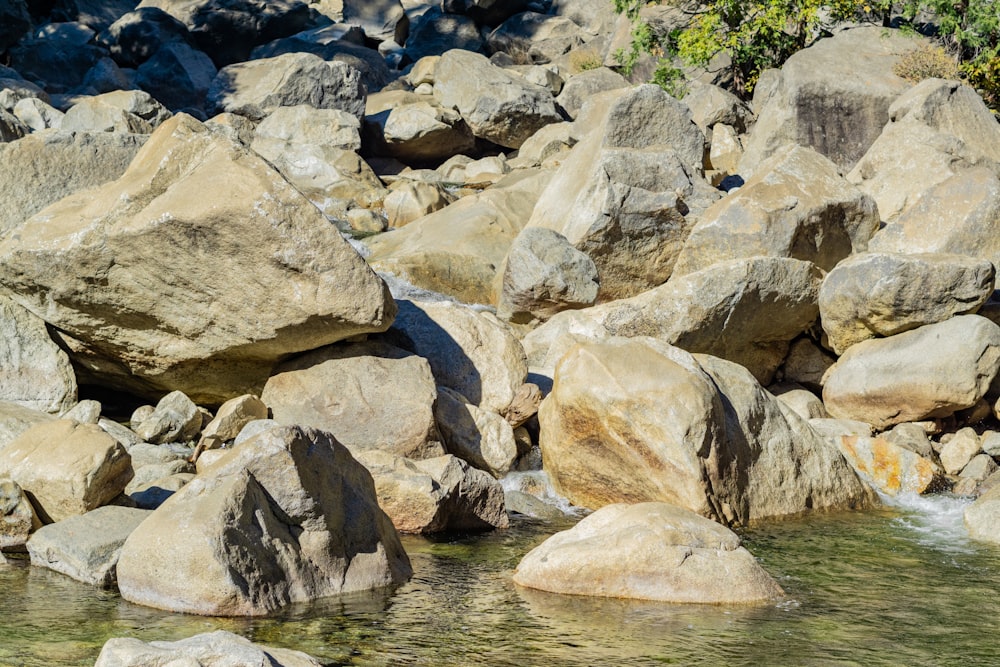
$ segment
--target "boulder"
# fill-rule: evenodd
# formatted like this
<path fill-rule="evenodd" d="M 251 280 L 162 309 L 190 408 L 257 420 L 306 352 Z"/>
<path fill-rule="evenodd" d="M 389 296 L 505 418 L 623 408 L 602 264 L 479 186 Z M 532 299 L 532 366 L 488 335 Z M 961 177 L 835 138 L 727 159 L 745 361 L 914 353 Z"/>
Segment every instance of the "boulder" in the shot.
<path fill-rule="evenodd" d="M 226 451 L 156 510 L 126 540 L 118 565 L 118 583 L 123 599 L 167 610 L 217 616 L 247 616 L 267 614 L 292 603 L 402 583 L 412 574 L 409 562 L 389 518 L 379 509 L 371 476 L 330 434 L 301 427 L 280 427 L 268 430 Z"/>
<path fill-rule="evenodd" d="M 942 470 L 929 459 L 894 443 L 884 436 L 873 437 L 854 435 L 844 435 L 839 438 L 839 446 L 847 460 L 862 477 L 881 493 L 891 496 L 897 496 L 905 493 L 920 494 L 942 488 L 943 484 Z"/>
<path fill-rule="evenodd" d="M 171 116 L 171 112 L 149 94 L 143 91 L 126 90 L 117 90 L 95 96 L 86 98 L 70 107 L 59 128 L 65 131 L 108 132 L 120 132 L 146 134 L 150 133 Z"/>
<path fill-rule="evenodd" d="M 367 127 L 374 128 L 380 151 L 405 163 L 418 164 L 440 162 L 456 154 L 473 154 L 477 152 L 474 136 L 468 125 L 457 110 L 441 105 L 433 98 L 405 102 L 365 116 Z"/>
<path fill-rule="evenodd" d="M 869 504 L 872 498 L 836 449 L 821 439 L 801 418 L 785 408 L 755 382 L 746 370 L 722 360 L 692 355 L 653 338 L 613 339 L 574 346 L 556 367 L 554 386 L 539 410 L 540 445 L 545 466 L 557 491 L 577 505 L 595 509 L 611 503 L 657 501 L 668 502 L 720 521 L 736 524 L 826 507 L 843 507 Z"/>
<path fill-rule="evenodd" d="M 253 47 L 274 39 L 294 34 L 306 28 L 312 18 L 307 3 L 300 0 L 270 0 L 265 3 L 254 0 L 142 0 L 136 7 L 136 11 L 151 7 L 161 9 L 185 25 L 199 48 L 209 55 L 217 67 L 221 68 L 232 63 L 248 60 Z"/>
<path fill-rule="evenodd" d="M 797 383 L 818 394 L 822 392 L 823 377 L 829 368 L 836 362 L 836 358 L 810 338 L 803 336 L 792 342 L 782 368 L 782 372 L 784 380 Z"/>
<path fill-rule="evenodd" d="M 29 36 L 22 39 L 8 51 L 10 65 L 26 79 L 42 86 L 50 93 L 65 93 L 77 87 L 85 78 L 88 72 L 106 53 L 92 42 L 95 32 L 81 23 L 73 22 L 55 22 L 44 24 L 32 31 Z"/>
<path fill-rule="evenodd" d="M 359 70 L 341 62 L 328 62 L 313 54 L 293 53 L 231 65 L 220 69 L 209 90 L 205 101 L 214 113 L 230 112 L 256 120 L 261 120 L 279 107 L 305 104 L 322 109 L 338 109 L 354 115 L 360 119 L 364 112 L 366 91 Z"/>
<path fill-rule="evenodd" d="M 0 452 L 24 432 L 35 425 L 56 420 L 54 415 L 29 408 L 19 404 L 0 400 Z"/>
<path fill-rule="evenodd" d="M 934 457 L 934 450 L 925 429 L 918 423 L 903 423 L 897 425 L 880 436 L 888 442 L 918 454 L 922 457 L 930 459 Z"/>
<path fill-rule="evenodd" d="M 394 455 L 386 451 L 371 450 L 359 453 L 358 460 L 372 473 L 380 506 L 388 514 L 397 530 L 406 533 L 431 533 L 449 531 L 482 531 L 508 527 L 509 521 L 504 502 L 504 491 L 499 482 L 486 472 L 473 468 L 459 458 L 447 455 L 416 461 Z"/>
<path fill-rule="evenodd" d="M 135 78 L 135 84 L 155 97 L 168 108 L 178 111 L 204 108 L 206 96 L 218 72 L 211 59 L 203 52 L 193 47 L 185 41 L 177 40 L 162 46 L 148 59 L 139 66 Z"/>
<path fill-rule="evenodd" d="M 135 8 L 136 0 L 56 0 L 52 9 L 52 19 L 58 21 L 73 21 L 78 22 L 98 32 L 106 29 L 124 14 Z"/>
<path fill-rule="evenodd" d="M 768 391 L 774 395 L 783 405 L 807 421 L 812 419 L 829 417 L 821 400 L 813 392 L 795 383 L 784 383 L 768 386 Z"/>
<path fill-rule="evenodd" d="M 477 194 L 464 197 L 448 206 L 389 233 L 366 239 L 366 245 L 372 252 L 367 258 L 370 265 L 378 271 L 394 274 L 421 288 L 443 293 L 467 303 L 489 303 L 492 299 L 494 279 L 514 239 L 530 218 L 536 201 L 549 180 L 549 173 L 537 170 L 524 170 L 510 175 L 495 185 Z"/>
<path fill-rule="evenodd" d="M 886 338 L 863 341 L 851 347 L 827 373 L 822 396 L 828 411 L 834 417 L 864 421 L 881 429 L 900 423 L 947 416 L 976 404 L 985 394 L 1000 368 L 1000 327 L 988 320 L 976 315 L 962 315 L 937 324 L 932 324 Z"/>
<path fill-rule="evenodd" d="M 757 256 L 789 257 L 812 262 L 827 272 L 851 253 L 866 251 L 869 239 L 879 227 L 879 216 L 874 201 L 844 179 L 830 160 L 808 148 L 790 145 L 763 163 L 739 190 L 722 199 L 706 210 L 686 241 L 674 268 L 674 274 L 682 275 L 728 259 Z"/>
<path fill-rule="evenodd" d="M 523 161 L 524 166 L 537 166 L 554 156 L 573 147 L 577 142 L 573 124 L 564 122 L 548 125 L 540 129 L 525 141 L 518 150 L 517 161 Z"/>
<path fill-rule="evenodd" d="M 13 108 L 13 115 L 33 132 L 37 132 L 47 129 L 58 129 L 65 114 L 37 98 L 30 97 L 19 100 Z"/>
<path fill-rule="evenodd" d="M 147 139 L 145 135 L 112 133 L 66 132 L 52 131 L 34 133 L 18 141 L 7 144 L 0 143 L 0 189 L 4 194 L 4 206 L 0 207 L 0 237 L 4 236 L 43 208 L 77 191 L 107 183 L 121 176 Z"/>
<path fill-rule="evenodd" d="M 94 667 L 150 667 L 154 665 L 196 664 L 202 667 L 229 667 L 233 665 L 266 665 L 270 667 L 320 667 L 321 663 L 307 654 L 297 651 L 260 645 L 227 631 L 219 630 L 173 642 L 159 641 L 144 642 L 135 638 L 111 638 L 104 645 Z"/>
<path fill-rule="evenodd" d="M 720 196 L 700 178 L 705 135 L 693 124 L 688 109 L 654 85 L 600 95 L 584 127 L 591 128 L 558 169 L 532 212 L 528 225 L 548 228 L 563 234 L 573 246 L 590 256 L 598 269 L 601 287 L 599 299 L 603 301 L 629 297 L 667 281 L 678 255 L 699 214 Z"/>
<path fill-rule="evenodd" d="M 945 472 L 951 475 L 956 475 L 962 471 L 976 455 L 980 454 L 982 450 L 978 436 L 972 428 L 963 428 L 944 444 L 940 451 L 940 460 Z"/>
<path fill-rule="evenodd" d="M 536 320 L 544 321 L 559 311 L 587 307 L 596 301 L 599 288 L 597 267 L 587 255 L 573 247 L 565 237 L 557 232 L 543 227 L 526 227 L 514 239 L 505 261 L 502 273 L 498 273 L 501 283 L 497 306 L 498 317 L 520 323 Z"/>
<path fill-rule="evenodd" d="M 113 22 L 98 38 L 107 46 L 112 58 L 123 67 L 137 68 L 160 50 L 163 46 L 173 42 L 191 43 L 192 39 L 186 25 L 158 7 L 147 6 L 137 8 L 123 15 Z"/>
<path fill-rule="evenodd" d="M 271 410 L 275 421 L 288 426 L 298 424 L 328 431 L 354 453 L 375 449 L 414 459 L 438 456 L 444 453 L 435 423 L 433 408 L 438 394 L 428 361 L 418 356 L 382 342 L 365 342 L 321 348 L 278 365 L 264 387 L 261 399 Z"/>
<path fill-rule="evenodd" d="M 16 44 L 31 27 L 31 17 L 28 11 L 27 3 L 22 0 L 1 0 L 0 5 L 0 51 L 5 51 L 10 47 Z"/>
<path fill-rule="evenodd" d="M 456 109 L 475 136 L 509 148 L 517 148 L 536 131 L 545 125 L 563 120 L 557 111 L 550 91 L 491 64 L 485 56 L 460 49 L 453 49 L 443 54 L 436 68 L 434 94 L 443 107 Z"/>
<path fill-rule="evenodd" d="M 477 52 L 483 49 L 484 41 L 474 20 L 462 15 L 442 12 L 438 7 L 431 7 L 414 20 L 411 25 L 405 52 L 408 57 L 415 62 L 426 56 L 441 55 L 452 49 L 461 49 L 472 52 Z"/>
<path fill-rule="evenodd" d="M 8 479 L 0 479 L 0 552 L 23 551 L 30 535 L 42 525 L 28 497 L 17 483 Z"/>
<path fill-rule="evenodd" d="M 763 384 L 770 384 L 786 353 L 790 342 L 815 322 L 818 312 L 816 301 L 822 273 L 814 264 L 797 260 L 768 257 L 758 257 L 719 263 L 697 272 L 673 278 L 666 284 L 633 297 L 582 310 L 558 314 L 525 338 L 525 348 L 531 348 L 534 365 L 549 369 L 573 342 L 564 338 L 565 328 L 576 328 L 579 335 L 592 339 L 609 336 L 652 336 L 688 351 L 712 354 L 743 365 Z"/>
<path fill-rule="evenodd" d="M 427 359 L 437 384 L 457 392 L 470 403 L 490 412 L 500 413 L 509 406 L 527 376 L 527 366 L 523 348 L 508 326 L 488 312 L 452 302 L 399 300 L 399 313 L 388 336 L 394 343 Z"/>
<path fill-rule="evenodd" d="M 898 97 L 889 108 L 888 122 L 875 141 L 847 177 L 875 199 L 883 220 L 892 223 L 936 186 L 971 167 L 983 164 L 996 174 L 1000 171 L 1000 128 L 980 96 L 971 88 L 956 81 L 926 79 Z M 939 194 L 937 216 L 974 209 L 977 204 L 943 199 Z M 937 228 L 936 220 L 930 225 Z"/>
<path fill-rule="evenodd" d="M 405 179 L 394 182 L 383 201 L 383 205 L 390 228 L 396 228 L 404 226 L 424 216 L 444 208 L 454 201 L 454 197 L 441 184 Z"/>
<path fill-rule="evenodd" d="M 529 11 L 524 11 L 511 16 L 489 34 L 486 40 L 487 49 L 494 53 L 500 52 L 515 55 L 534 63 L 549 63 L 584 43 L 590 37 L 578 25 L 568 18 Z"/>
<path fill-rule="evenodd" d="M 831 38 L 821 40 L 789 57 L 782 67 L 776 83 L 772 86 L 758 86 L 753 105 L 758 118 L 748 141 L 739 172 L 745 176 L 756 173 L 758 165 L 787 143 L 810 147 L 827 157 L 841 169 L 850 170 L 874 143 L 890 118 L 890 105 L 911 85 L 893 72 L 893 67 L 901 55 L 920 46 L 919 41 L 871 26 L 843 31 Z"/>
<path fill-rule="evenodd" d="M 582 72 L 568 78 L 557 97 L 556 102 L 566 113 L 571 119 L 575 119 L 579 114 L 585 103 L 597 93 L 631 87 L 629 82 L 621 75 L 607 67 L 600 67 Z"/>
<path fill-rule="evenodd" d="M 969 536 L 976 540 L 1000 545 L 1000 485 L 995 485 L 965 509 L 964 518 L 964 523 L 969 532 Z"/>
<path fill-rule="evenodd" d="M 683 103 L 689 107 L 694 121 L 707 136 L 716 125 L 723 124 L 729 126 L 738 134 L 744 133 L 752 123 L 753 115 L 745 103 L 732 93 L 718 86 L 695 80 L 686 83 L 687 90 L 682 99 Z"/>
<path fill-rule="evenodd" d="M 223 443 L 233 441 L 247 423 L 256 420 L 268 418 L 268 406 L 257 396 L 247 394 L 226 401 L 219 409 L 214 417 L 201 431 L 201 440 L 212 439 L 218 443 Z"/>
<path fill-rule="evenodd" d="M 399 0 L 343 0 L 343 22 L 350 25 L 357 25 L 363 30 L 367 38 L 378 41 L 393 40 L 398 44 L 406 43 L 409 30 L 409 19 L 402 5 Z"/>
<path fill-rule="evenodd" d="M 151 513 L 146 510 L 115 506 L 99 507 L 82 515 L 68 517 L 56 523 L 41 527 L 28 540 L 27 547 L 32 566 L 45 567 L 91 585 L 108 588 L 115 584 L 117 561 L 126 538 Z"/>
<path fill-rule="evenodd" d="M 996 222 L 1000 217 L 1000 167 L 977 166 L 957 172 L 919 194 L 917 201 L 874 235 L 869 245 L 871 251 L 894 253 L 952 253 L 989 260 L 995 267 L 1000 265 L 1000 240 L 995 232 Z"/>
<path fill-rule="evenodd" d="M 59 521 L 70 516 L 82 514 L 108 503 L 122 492 L 133 475 L 130 457 L 123 446 L 96 425 L 80 424 L 66 419 L 38 424 L 26 430 L 0 452 L 0 478 L 8 478 L 17 483 L 29 496 L 41 520 L 46 523 Z"/>
<path fill-rule="evenodd" d="M 197 407 L 182 391 L 172 391 L 160 400 L 150 415 L 134 426 L 135 433 L 144 441 L 155 444 L 192 441 L 201 430 L 203 418 Z"/>
<path fill-rule="evenodd" d="M 944 254 L 923 254 L 907 255 L 884 253 L 855 254 L 836 266 L 825 278 L 819 292 L 819 305 L 822 324 L 834 353 L 841 354 L 852 345 L 871 338 L 889 336 L 926 325 L 944 321 L 955 315 L 977 312 L 993 292 L 995 270 L 989 261 L 960 255 Z"/>
<path fill-rule="evenodd" d="M 468 403 L 464 397 L 449 389 L 442 387 L 435 405 L 435 417 L 446 448 L 449 453 L 499 478 L 511 470 L 518 454 L 518 450 L 511 424 L 500 415 Z"/>
<path fill-rule="evenodd" d="M 0 401 L 6 401 L 44 412 L 59 414 L 73 406 L 77 399 L 77 387 L 76 378 L 68 357 L 51 339 L 43 321 L 4 295 L 0 293 Z"/>
<path fill-rule="evenodd" d="M 121 179 L 94 190 L 65 198 L 22 224 L 19 235 L 0 240 L 0 284 L 16 293 L 15 300 L 56 328 L 75 358 L 92 374 L 91 381 L 157 397 L 167 391 L 181 390 L 198 403 L 217 404 L 239 394 L 258 392 L 277 359 L 365 332 L 387 328 L 395 307 L 386 287 L 317 209 L 264 161 L 228 137 L 180 113 L 159 127 Z M 247 292 L 246 284 L 262 286 Z"/>
<path fill-rule="evenodd" d="M 574 528 L 556 534 L 527 554 L 520 562 L 514 574 L 514 582 L 519 585 L 564 594 L 640 599 L 676 603 L 721 604 L 759 604 L 771 602 L 784 594 L 781 588 L 741 544 L 739 537 L 727 528 L 684 509 L 660 502 L 648 502 L 633 505 L 617 504 L 607 506 L 582 520 Z"/>
<path fill-rule="evenodd" d="M 16 141 L 27 135 L 30 131 L 29 127 L 13 114 L 3 109 L 0 109 L 0 144 Z"/>
<path fill-rule="evenodd" d="M 526 0 L 443 0 L 442 7 L 446 12 L 465 15 L 477 23 L 489 26 L 495 26 L 518 13 L 526 11 L 530 3 Z"/>

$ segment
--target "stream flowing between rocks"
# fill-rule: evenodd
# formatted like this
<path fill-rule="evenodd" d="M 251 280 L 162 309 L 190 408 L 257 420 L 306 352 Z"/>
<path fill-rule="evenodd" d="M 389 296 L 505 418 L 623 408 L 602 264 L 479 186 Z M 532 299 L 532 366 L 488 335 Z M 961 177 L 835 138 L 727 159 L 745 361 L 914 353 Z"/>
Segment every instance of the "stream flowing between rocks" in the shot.
<path fill-rule="evenodd" d="M 0 666 L 92 665 L 106 639 L 113 636 L 173 640 L 217 629 L 226 629 L 266 644 L 302 649 L 331 665 L 383 666 L 536 665 L 996 665 L 1000 652 L 993 638 L 1000 613 L 1000 549 L 969 541 L 961 524 L 965 500 L 939 496 L 912 498 L 871 512 L 822 514 L 765 525 L 743 533 L 745 544 L 784 587 L 788 596 L 776 605 L 754 608 L 720 608 L 567 597 L 520 589 L 511 584 L 511 573 L 524 553 L 574 520 L 555 523 L 516 518 L 509 529 L 478 536 L 403 537 L 415 570 L 413 579 L 396 591 L 352 596 L 292 610 L 271 619 L 216 619 L 165 613 L 129 604 L 111 591 L 99 591 L 48 570 L 20 564 L 0 567 Z"/>

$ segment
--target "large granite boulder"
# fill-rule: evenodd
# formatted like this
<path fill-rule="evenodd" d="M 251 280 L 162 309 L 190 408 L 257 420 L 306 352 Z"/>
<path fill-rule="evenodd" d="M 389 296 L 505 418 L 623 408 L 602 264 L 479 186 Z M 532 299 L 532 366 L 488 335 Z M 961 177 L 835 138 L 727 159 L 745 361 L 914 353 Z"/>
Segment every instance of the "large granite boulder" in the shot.
<path fill-rule="evenodd" d="M 367 261 L 375 270 L 394 274 L 422 288 L 446 294 L 467 303 L 489 303 L 492 299 L 494 278 L 518 233 L 525 227 L 539 196 L 550 179 L 547 171 L 525 170 L 510 175 L 482 192 L 462 198 L 452 204 L 409 223 L 405 227 L 369 239 L 365 242 L 371 251 Z"/>
<path fill-rule="evenodd" d="M 692 120 L 687 108 L 654 85 L 609 92 L 595 98 L 586 121 L 577 121 L 588 129 L 585 139 L 576 145 L 557 171 L 536 204 L 528 224 L 551 229 L 565 236 L 574 247 L 590 256 L 597 267 L 600 280 L 600 301 L 625 298 L 664 283 L 670 276 L 679 253 L 699 214 L 720 196 L 700 177 L 705 138 Z"/>
<path fill-rule="evenodd" d="M 481 531 L 507 527 L 509 522 L 504 501 L 504 490 L 498 481 L 486 472 L 474 468 L 455 456 L 447 455 L 420 460 L 412 460 L 383 451 L 369 450 L 358 454 L 357 459 L 372 473 L 380 506 L 391 518 L 397 530 L 406 533 L 431 533 L 447 531 Z"/>
<path fill-rule="evenodd" d="M 761 165 L 740 189 L 706 209 L 686 240 L 674 269 L 675 276 L 702 269 L 714 263 L 741 257 L 766 256 L 789 257 L 812 262 L 827 272 L 850 254 L 866 250 L 871 237 L 879 227 L 879 215 L 874 200 L 843 179 L 833 162 L 811 149 L 798 146 L 788 146 Z"/>
<path fill-rule="evenodd" d="M 819 291 L 819 306 L 823 328 L 834 351 L 839 355 L 852 345 L 871 338 L 889 336 L 925 325 L 943 321 L 955 315 L 976 312 L 993 293 L 995 272 L 994 267 L 989 261 L 956 254 L 917 254 L 863 253 L 847 258 L 827 275 Z"/>
<path fill-rule="evenodd" d="M 365 332 L 386 329 L 394 315 L 394 305 L 387 288 L 314 206 L 252 151 L 182 113 L 162 124 L 122 178 L 98 189 L 65 198 L 22 224 L 19 235 L 0 240 L 0 284 L 16 293 L 15 300 L 54 327 L 95 382 L 157 396 L 179 388 L 198 403 L 218 403 L 240 394 L 258 392 L 277 359 Z"/>
<path fill-rule="evenodd" d="M 919 41 L 871 26 L 842 31 L 832 38 L 821 40 L 791 56 L 784 64 L 774 85 L 759 88 L 753 101 L 758 121 L 751 133 L 739 170 L 745 177 L 756 172 L 758 165 L 787 143 L 810 147 L 829 158 L 841 169 L 850 170 L 878 138 L 890 117 L 889 107 L 910 85 L 892 71 L 901 54 L 919 47 Z"/>
<path fill-rule="evenodd" d="M 154 96 L 167 107 L 179 111 L 189 109 L 202 109 L 208 92 L 218 72 L 211 59 L 203 52 L 193 47 L 185 41 L 177 40 L 164 45 L 156 51 L 154 55 L 139 66 L 135 78 L 135 84 Z"/>
<path fill-rule="evenodd" d="M 51 130 L 32 134 L 18 141 L 0 145 L 0 189 L 4 194 L 4 206 L 0 207 L 0 239 L 43 208 L 76 191 L 106 183 L 121 176 L 146 140 L 145 135 L 129 134 L 69 132 Z"/>
<path fill-rule="evenodd" d="M 253 47 L 274 39 L 294 34 L 306 28 L 311 18 L 308 3 L 299 0 L 206 0 L 142 0 L 136 7 L 136 11 L 151 7 L 160 9 L 184 24 L 200 49 L 206 52 L 219 68 L 233 63 L 248 60 Z"/>
<path fill-rule="evenodd" d="M 216 113 L 230 112 L 259 121 L 279 107 L 305 104 L 322 109 L 337 109 L 353 114 L 360 119 L 364 112 L 366 91 L 359 70 L 344 63 L 336 61 L 328 62 L 316 55 L 305 53 L 292 53 L 226 66 L 219 71 L 207 94 L 206 103 Z"/>
<path fill-rule="evenodd" d="M 94 586 L 112 587 L 116 580 L 116 566 L 121 549 L 127 537 L 149 514 L 148 510 L 114 506 L 99 507 L 82 515 L 68 517 L 56 523 L 41 527 L 28 539 L 27 546 L 32 565 L 47 568 Z"/>
<path fill-rule="evenodd" d="M 298 424 L 328 431 L 354 453 L 375 449 L 414 459 L 438 456 L 444 453 L 435 423 L 433 408 L 437 397 L 436 385 L 428 362 L 419 356 L 381 342 L 363 342 L 322 348 L 280 364 L 266 383 L 261 397 L 277 422 L 288 426 Z"/>
<path fill-rule="evenodd" d="M 595 509 L 611 503 L 657 501 L 668 502 L 732 525 L 819 508 L 866 505 L 872 498 L 837 449 L 820 438 L 806 423 L 764 390 L 739 366 L 717 359 L 692 355 L 653 338 L 612 338 L 604 341 L 578 344 L 567 353 L 557 367 L 552 391 L 539 410 L 540 442 L 544 464 L 556 489 L 573 503 Z"/>
<path fill-rule="evenodd" d="M 246 616 L 267 614 L 292 603 L 402 583 L 411 576 L 410 564 L 389 519 L 378 506 L 371 476 L 330 434 L 305 428 L 277 426 L 226 451 L 150 515 L 127 539 L 117 566 L 119 588 L 125 600 L 169 610 L 208 615 Z"/>
<path fill-rule="evenodd" d="M 75 375 L 67 354 L 54 343 L 48 333 L 44 321 L 28 311 L 5 295 L 0 294 L 0 401 L 12 402 L 40 411 L 59 414 L 73 406 L 77 398 L 77 385 Z"/>
<path fill-rule="evenodd" d="M 27 492 L 41 520 L 50 523 L 87 512 L 108 503 L 122 493 L 133 474 L 130 457 L 123 446 L 96 425 L 79 423 L 65 419 L 37 424 L 25 431 L 0 451 L 0 478 L 11 479 Z"/>
<path fill-rule="evenodd" d="M 863 421 L 881 429 L 900 423 L 947 416 L 975 405 L 986 393 L 1000 368 L 1000 327 L 979 315 L 963 315 L 884 338 L 863 341 L 850 347 L 827 374 L 823 391 L 824 404 L 833 417 Z"/>
<path fill-rule="evenodd" d="M 810 262 L 776 257 L 756 257 L 714 264 L 703 270 L 673 278 L 663 285 L 633 297 L 582 310 L 560 313 L 524 338 L 524 346 L 531 356 L 533 366 L 550 370 L 562 355 L 578 338 L 597 339 L 609 336 L 652 336 L 688 351 L 710 354 L 736 362 L 748 368 L 761 383 L 769 385 L 787 353 L 790 342 L 814 323 L 818 315 L 817 296 L 821 281 L 821 271 Z"/>
<path fill-rule="evenodd" d="M 427 359 L 437 384 L 453 390 L 475 405 L 492 412 L 501 413 L 508 408 L 527 376 L 527 365 L 523 348 L 509 327 L 489 312 L 450 302 L 400 300 L 398 317 L 387 335 L 394 343 Z"/>
<path fill-rule="evenodd" d="M 343 22 L 349 25 L 357 25 L 363 29 L 366 37 L 377 41 L 392 40 L 401 45 L 406 43 L 409 27 L 409 19 L 400 0 L 343 0 Z"/>
<path fill-rule="evenodd" d="M 321 667 L 321 663 L 307 654 L 293 650 L 259 645 L 227 631 L 219 630 L 173 642 L 161 641 L 144 642 L 136 638 L 112 638 L 105 643 L 94 667 L 144 667 L 189 664 L 204 667 L 234 667 L 238 665 L 258 665 L 270 667 Z"/>
<path fill-rule="evenodd" d="M 438 163 L 458 154 L 473 154 L 477 152 L 475 139 L 469 127 L 457 110 L 440 105 L 434 97 L 407 94 L 399 95 L 399 91 L 389 91 L 369 97 L 367 105 L 366 128 L 374 132 L 376 143 L 375 150 L 410 164 Z"/>
<path fill-rule="evenodd" d="M 564 594 L 640 599 L 674 603 L 729 604 L 768 603 L 783 596 L 784 591 L 741 544 L 738 536 L 726 527 L 668 503 L 647 502 L 633 505 L 620 504 L 608 505 L 582 520 L 574 528 L 556 534 L 527 554 L 518 565 L 513 578 L 518 585 Z"/>
<path fill-rule="evenodd" d="M 434 94 L 445 108 L 456 108 L 474 135 L 508 148 L 517 148 L 536 131 L 545 125 L 562 121 L 549 90 L 494 65 L 483 55 L 455 48 L 443 54 L 436 68 Z"/>
<path fill-rule="evenodd" d="M 875 141 L 847 177 L 875 199 L 883 220 L 892 223 L 936 186 L 974 166 L 984 165 L 996 174 L 1000 173 L 1000 127 L 980 96 L 971 88 L 957 81 L 926 79 L 898 97 L 888 109 L 888 122 Z M 970 205 L 939 197 L 938 204 L 943 207 L 933 213 L 940 219 L 953 209 L 961 211 Z"/>

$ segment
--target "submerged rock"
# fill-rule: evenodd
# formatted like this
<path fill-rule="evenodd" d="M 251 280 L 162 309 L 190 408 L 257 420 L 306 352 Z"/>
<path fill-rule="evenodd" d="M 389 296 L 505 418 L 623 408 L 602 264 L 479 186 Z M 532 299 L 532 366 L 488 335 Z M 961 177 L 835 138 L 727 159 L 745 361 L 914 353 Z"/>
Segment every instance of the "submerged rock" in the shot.
<path fill-rule="evenodd" d="M 572 529 L 556 534 L 523 558 L 513 577 L 518 585 L 564 594 L 643 599 L 679 603 L 720 604 L 748 604 L 771 602 L 784 594 L 781 588 L 740 543 L 739 537 L 727 528 L 674 505 L 650 502 L 633 505 L 618 504 L 606 506 L 581 521 Z"/>
<path fill-rule="evenodd" d="M 94 667 L 144 667 L 189 664 L 204 667 L 266 666 L 271 667 L 321 667 L 321 663 L 307 654 L 297 651 L 259 645 L 227 631 L 220 630 L 173 642 L 161 641 L 144 642 L 135 638 L 113 638 L 106 641 Z"/>

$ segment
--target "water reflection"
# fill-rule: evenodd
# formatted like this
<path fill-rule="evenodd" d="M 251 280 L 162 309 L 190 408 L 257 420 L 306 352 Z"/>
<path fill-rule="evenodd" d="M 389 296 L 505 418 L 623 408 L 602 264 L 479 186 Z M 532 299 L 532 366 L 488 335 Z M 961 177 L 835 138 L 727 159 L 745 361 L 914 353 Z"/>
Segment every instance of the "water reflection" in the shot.
<path fill-rule="evenodd" d="M 395 591 L 376 591 L 296 606 L 271 619 L 217 619 L 170 614 L 129 604 L 113 593 L 94 589 L 47 570 L 17 565 L 0 568 L 0 666 L 92 665 L 104 641 L 112 635 L 171 640 L 217 629 L 231 630 L 259 642 L 307 651 L 332 665 L 379 667 L 410 665 L 456 666 L 609 665 L 987 665 L 1000 663 L 991 639 L 1000 609 L 1000 551 L 971 542 L 960 531 L 960 507 L 947 500 L 920 501 L 868 513 L 827 514 L 757 527 L 745 535 L 745 544 L 789 593 L 778 605 L 742 608 L 691 606 L 563 596 L 515 587 L 510 577 L 521 556 L 551 534 L 572 524 L 517 520 L 511 529 L 483 536 L 403 539 L 416 571 L 413 580 Z"/>

